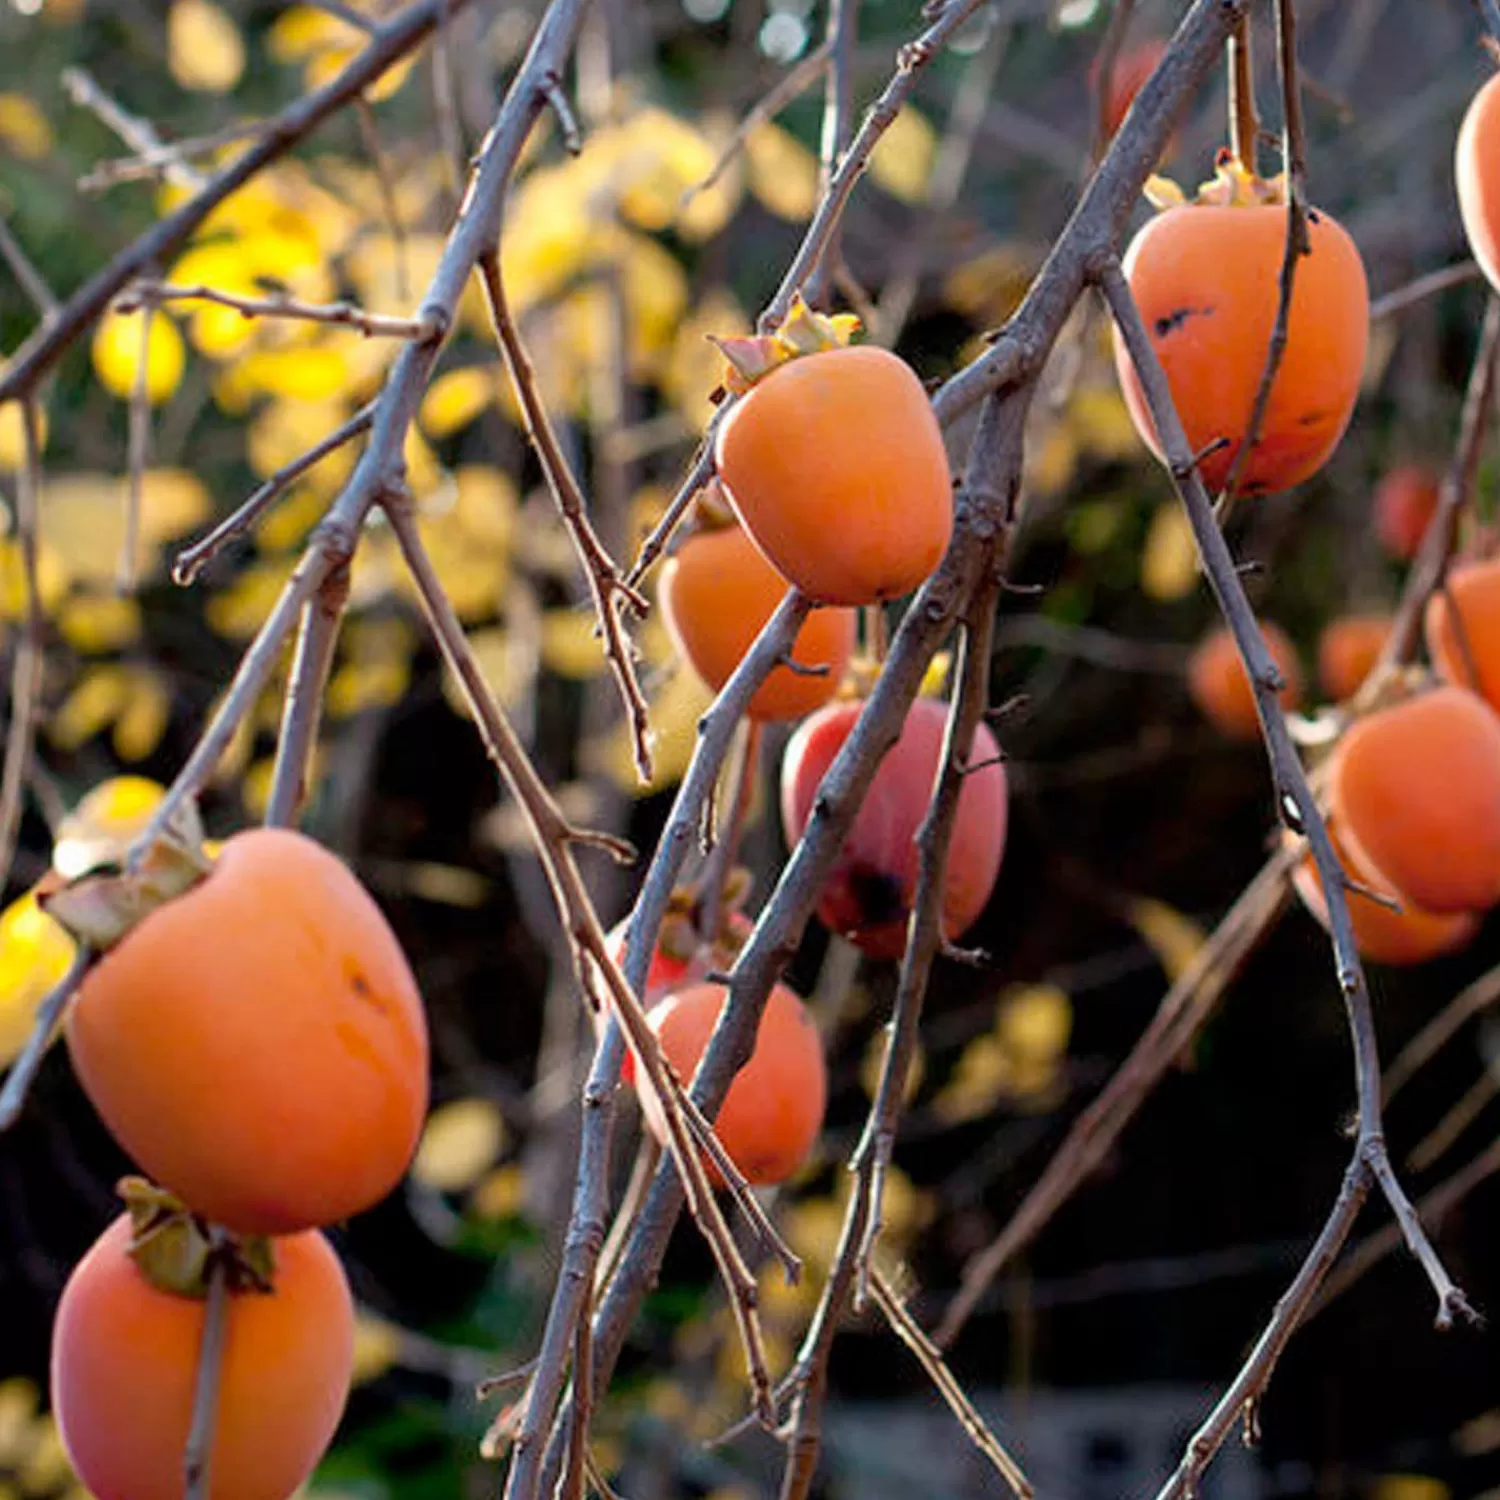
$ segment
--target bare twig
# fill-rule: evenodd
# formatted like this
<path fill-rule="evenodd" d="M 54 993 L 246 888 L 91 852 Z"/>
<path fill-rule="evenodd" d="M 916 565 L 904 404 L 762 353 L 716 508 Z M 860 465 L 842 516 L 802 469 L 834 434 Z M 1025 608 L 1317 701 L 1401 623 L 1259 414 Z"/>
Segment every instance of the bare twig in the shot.
<path fill-rule="evenodd" d="M 714 472 L 713 441 L 720 415 L 716 416 L 704 439 L 693 463 L 661 517 L 643 541 L 625 578 L 626 586 L 638 587 L 650 569 L 663 553 L 672 536 L 699 492 Z"/>
<path fill-rule="evenodd" d="M 212 153 L 262 132 L 267 127 L 262 119 L 241 122 L 207 134 L 159 144 L 139 151 L 134 155 L 101 162 L 77 181 L 76 187 L 82 193 L 96 193 L 119 184 L 150 178 L 159 178 L 180 167 L 193 157 Z"/>
<path fill-rule="evenodd" d="M 1412 1148 L 1407 1157 L 1407 1167 L 1414 1172 L 1424 1172 L 1445 1154 L 1500 1092 L 1500 1076 L 1488 1065 L 1479 1078 L 1445 1113 L 1437 1125 Z"/>
<path fill-rule="evenodd" d="M 8 220 L 0 215 L 0 258 L 4 259 L 22 290 L 43 318 L 54 315 L 58 306 L 56 297 L 48 284 L 12 232 Z"/>
<path fill-rule="evenodd" d="M 121 548 L 116 570 L 116 590 L 122 593 L 132 592 L 137 582 L 137 557 L 144 472 L 149 450 L 151 426 L 151 401 L 149 387 L 149 374 L 152 323 L 157 313 L 147 305 L 141 309 L 137 367 L 129 401 L 127 436 L 127 475 Z"/>
<path fill-rule="evenodd" d="M 1500 1000 L 1500 966 L 1489 970 L 1465 988 L 1409 1041 L 1385 1072 L 1385 1097 L 1387 1105 L 1415 1074 L 1470 1019 L 1482 1013 Z"/>
<path fill-rule="evenodd" d="M 829 0 L 824 37 L 828 48 L 828 65 L 824 75 L 824 101 L 819 153 L 819 201 L 826 199 L 838 164 L 851 139 L 854 102 L 854 51 L 857 38 L 859 0 Z M 839 233 L 836 221 L 819 258 L 806 275 L 805 294 L 812 306 L 826 305 L 831 269 L 840 262 Z"/>
<path fill-rule="evenodd" d="M 27 1041 L 0 1088 L 0 1133 L 9 1128 L 17 1119 L 64 1011 L 96 956 L 92 949 L 81 945 L 76 951 L 68 969 L 40 1004 Z"/>
<path fill-rule="evenodd" d="M 1372 322 L 1391 316 L 1417 303 L 1451 288 L 1480 279 L 1483 274 L 1476 261 L 1469 260 L 1429 272 L 1372 300 L 1369 314 Z"/>
<path fill-rule="evenodd" d="M 353 100 L 354 113 L 365 152 L 373 168 L 393 246 L 394 278 L 397 296 L 404 302 L 411 298 L 409 241 L 405 224 L 401 218 L 394 177 L 382 145 L 378 121 L 366 95 L 362 93 Z"/>
<path fill-rule="evenodd" d="M 183 1465 L 185 1500 L 208 1500 L 210 1493 L 212 1458 L 228 1320 L 229 1291 L 222 1230 L 211 1230 L 211 1247 L 207 1263 L 207 1292 L 204 1304 L 204 1318 L 197 1358 L 191 1423 L 184 1452 Z"/>
<path fill-rule="evenodd" d="M 1256 172 L 1259 123 L 1255 99 L 1252 36 L 1248 12 L 1240 18 L 1230 33 L 1226 51 L 1229 146 L 1232 155 L 1250 175 Z"/>
<path fill-rule="evenodd" d="M 204 285 L 180 285 L 144 281 L 116 301 L 116 311 L 126 312 L 171 301 L 205 301 L 237 311 L 247 319 L 258 317 L 285 318 L 353 328 L 367 336 L 425 340 L 441 336 L 445 328 L 436 318 L 403 318 L 367 312 L 352 303 L 310 304 L 288 296 L 258 297 L 239 296 Z"/>
<path fill-rule="evenodd" d="M 175 184 L 196 193 L 203 188 L 205 180 L 201 174 L 178 157 L 166 159 L 164 146 L 151 122 L 127 112 L 84 68 L 74 66 L 64 69 L 60 79 L 72 103 L 89 110 L 137 154 L 163 157 L 163 174 Z"/>

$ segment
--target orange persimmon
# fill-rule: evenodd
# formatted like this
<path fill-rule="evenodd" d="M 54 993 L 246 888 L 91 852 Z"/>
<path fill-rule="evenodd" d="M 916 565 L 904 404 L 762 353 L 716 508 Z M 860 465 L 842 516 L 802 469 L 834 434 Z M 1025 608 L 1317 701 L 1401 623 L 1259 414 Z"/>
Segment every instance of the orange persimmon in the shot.
<path fill-rule="evenodd" d="M 667 629 L 678 650 L 712 691 L 720 690 L 744 657 L 788 590 L 788 582 L 764 557 L 740 525 L 700 529 L 688 537 L 663 567 L 658 595 Z M 801 718 L 833 697 L 855 644 L 857 617 L 852 609 L 831 607 L 811 610 L 794 640 L 792 660 L 820 672 L 798 672 L 787 666 L 776 666 L 751 698 L 746 711 L 753 719 L 774 720 Z"/>
<path fill-rule="evenodd" d="M 752 1056 L 732 1082 L 714 1123 L 717 1134 L 731 1159 L 750 1184 L 767 1185 L 783 1182 L 803 1164 L 821 1130 L 826 1102 L 827 1076 L 822 1044 L 810 1013 L 793 991 L 778 982 L 771 991 L 758 1027 Z M 728 997 L 724 985 L 700 982 L 673 993 L 652 1011 L 649 1019 L 664 1056 L 685 1086 L 692 1078 Z M 661 1139 L 665 1129 L 656 1098 L 647 1089 L 641 1096 L 646 1122 Z"/>
<path fill-rule="evenodd" d="M 1415 464 L 1402 464 L 1388 471 L 1377 485 L 1374 494 L 1375 530 L 1384 551 L 1397 560 L 1408 561 L 1414 557 L 1439 502 L 1440 494 L 1439 482 L 1427 469 Z"/>
<path fill-rule="evenodd" d="M 184 1492 L 184 1450 L 190 1427 L 206 1303 L 156 1286 L 130 1255 L 133 1227 L 129 1214 L 112 1223 L 71 1273 L 59 1304 L 52 1340 L 51 1397 L 63 1444 L 81 1480 L 98 1500 L 180 1500 Z M 331 1440 L 347 1400 L 353 1361 L 354 1320 L 351 1293 L 337 1257 L 322 1233 L 311 1231 L 274 1241 L 273 1289 L 233 1291 L 229 1294 L 210 1467 L 210 1500 L 285 1500 L 311 1472 Z"/>
<path fill-rule="evenodd" d="M 1490 284 L 1500 290 L 1500 166 L 1500 75 L 1493 76 L 1480 88 L 1468 106 L 1455 145 L 1455 175 L 1462 222 L 1472 253 Z"/>
<path fill-rule="evenodd" d="M 1246 178 L 1230 164 L 1221 164 L 1219 183 L 1207 185 L 1199 200 L 1165 208 L 1134 237 L 1122 265 L 1166 377 L 1192 452 L 1202 454 L 1199 471 L 1211 491 L 1224 487 L 1250 421 L 1279 305 L 1278 281 L 1286 234 L 1286 212 L 1273 185 Z M 1337 447 L 1354 409 L 1367 348 L 1369 300 L 1365 270 L 1352 238 L 1327 212 L 1310 208 L 1307 218 L 1311 252 L 1299 259 L 1284 348 L 1257 442 L 1239 478 L 1240 493 L 1252 495 L 1287 489 L 1314 474 Z M 1116 332 L 1115 361 L 1128 409 L 1144 442 L 1161 458 L 1163 452 L 1132 359 Z"/>
<path fill-rule="evenodd" d="M 1387 615 L 1362 614 L 1342 617 L 1331 621 L 1320 634 L 1318 645 L 1318 675 L 1320 683 L 1331 701 L 1344 702 L 1354 696 L 1378 658 L 1391 629 L 1392 619 Z"/>
<path fill-rule="evenodd" d="M 1252 740 L 1258 737 L 1260 729 L 1254 694 L 1231 632 L 1226 625 L 1211 632 L 1197 646 L 1188 661 L 1188 692 L 1200 711 L 1220 733 L 1231 739 Z M 1295 647 L 1284 631 L 1272 621 L 1260 620 L 1260 627 L 1269 651 L 1285 682 L 1277 697 L 1284 709 L 1296 709 L 1302 700 L 1302 674 Z"/>
<path fill-rule="evenodd" d="M 715 442 L 716 468 L 730 503 L 756 545 L 779 572 L 816 602 L 861 606 L 903 596 L 922 583 L 941 560 L 952 532 L 952 479 L 941 432 L 922 383 L 904 361 L 880 347 L 863 345 L 831 348 L 790 358 L 762 375 L 726 416 Z"/>
<path fill-rule="evenodd" d="M 1459 563 L 1449 570 L 1444 589 L 1434 593 L 1427 605 L 1424 623 L 1428 651 L 1437 670 L 1448 681 L 1474 690 L 1494 708 L 1500 709 L 1500 558 Z"/>
<path fill-rule="evenodd" d="M 1361 880 L 1436 914 L 1484 910 L 1500 899 L 1500 720 L 1484 701 L 1464 688 L 1442 685 L 1376 711 L 1354 723 L 1333 752 L 1328 765 L 1328 801 L 1353 873 Z"/>
<path fill-rule="evenodd" d="M 283 1234 L 343 1219 L 372 1205 L 398 1183 L 415 1149 L 428 1099 L 428 1039 L 420 994 L 398 942 L 370 895 L 340 860 L 309 838 L 285 829 L 256 829 L 231 836 L 207 876 L 142 919 L 88 972 L 69 1015 L 66 1035 L 74 1068 L 105 1124 L 142 1168 L 204 1216 L 240 1233 Z"/>
<path fill-rule="evenodd" d="M 1118 129 L 1138 93 L 1152 74 L 1167 50 L 1167 40 L 1154 36 L 1122 49 L 1114 60 L 1105 94 L 1103 120 L 1106 137 L 1112 137 Z M 1089 72 L 1090 87 L 1097 89 L 1099 81 L 1099 65 L 1096 59 Z"/>

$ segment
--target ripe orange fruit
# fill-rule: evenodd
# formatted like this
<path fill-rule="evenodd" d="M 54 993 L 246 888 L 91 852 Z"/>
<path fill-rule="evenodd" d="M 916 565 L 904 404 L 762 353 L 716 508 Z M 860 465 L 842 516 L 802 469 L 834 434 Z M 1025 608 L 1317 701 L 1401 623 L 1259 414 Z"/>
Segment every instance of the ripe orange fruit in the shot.
<path fill-rule="evenodd" d="M 1433 662 L 1443 677 L 1457 685 L 1474 689 L 1493 707 L 1500 707 L 1500 558 L 1456 564 L 1448 573 L 1445 590 L 1431 596 L 1424 619 L 1426 643 Z"/>
<path fill-rule="evenodd" d="M 1365 882 L 1436 914 L 1484 910 L 1500 899 L 1500 720 L 1480 698 L 1460 687 L 1442 686 L 1406 699 L 1356 721 L 1329 759 L 1329 803 L 1353 872 Z"/>
<path fill-rule="evenodd" d="M 283 1234 L 342 1219 L 369 1207 L 398 1183 L 415 1149 L 427 1103 L 428 1040 L 421 998 L 400 947 L 376 904 L 344 864 L 308 837 L 283 829 L 255 829 L 229 838 L 207 878 L 149 914 L 97 963 L 84 980 L 66 1023 L 69 1052 L 85 1090 L 116 1139 L 141 1167 L 205 1217 L 243 1234 Z"/>
<path fill-rule="evenodd" d="M 1203 639 L 1188 660 L 1188 687 L 1190 696 L 1208 721 L 1227 738 L 1246 740 L 1258 739 L 1260 728 L 1254 695 L 1231 631 L 1225 626 L 1214 630 Z M 1295 647 L 1282 628 L 1267 619 L 1258 622 L 1268 648 L 1285 681 L 1277 699 L 1286 710 L 1296 709 L 1302 700 L 1302 674 Z"/>
<path fill-rule="evenodd" d="M 1377 485 L 1374 496 L 1376 534 L 1386 553 L 1399 560 L 1408 561 L 1414 557 L 1439 502 L 1440 488 L 1438 479 L 1420 465 L 1404 464 L 1390 470 Z"/>
<path fill-rule="evenodd" d="M 690 535 L 663 567 L 658 594 L 666 626 L 679 652 L 713 691 L 721 689 L 744 657 L 788 590 L 787 580 L 771 566 L 739 525 L 700 530 Z M 801 718 L 833 697 L 855 643 L 857 615 L 850 609 L 824 608 L 811 611 L 796 636 L 791 657 L 805 666 L 826 668 L 821 675 L 800 674 L 785 666 L 775 667 L 751 699 L 747 711 L 752 718 L 775 720 Z"/>
<path fill-rule="evenodd" d="M 1500 75 L 1496 75 L 1481 87 L 1468 107 L 1457 138 L 1455 153 L 1455 172 L 1462 223 L 1474 257 L 1492 286 L 1500 289 L 1500 171 L 1495 167 L 1500 146 Z"/>
<path fill-rule="evenodd" d="M 1318 649 L 1318 675 L 1324 690 L 1332 702 L 1344 702 L 1354 696 L 1378 658 L 1390 631 L 1392 619 L 1385 615 L 1351 615 L 1331 621 L 1320 635 Z"/>
<path fill-rule="evenodd" d="M 770 370 L 738 401 L 719 429 L 715 447 L 717 471 L 736 514 L 768 561 L 815 602 L 861 606 L 906 595 L 924 581 L 941 559 L 952 531 L 952 483 L 942 435 L 923 386 L 909 366 L 881 347 L 866 345 L 828 349 L 794 358 Z"/>
<path fill-rule="evenodd" d="M 1111 136 L 1117 131 L 1135 98 L 1165 54 L 1167 46 L 1166 39 L 1157 37 L 1143 40 L 1122 50 L 1114 60 L 1105 100 L 1104 121 L 1106 135 Z M 1097 59 L 1089 74 L 1090 86 L 1097 89 L 1099 65 Z"/>
<path fill-rule="evenodd" d="M 1163 210 L 1134 237 L 1122 265 L 1166 376 L 1191 449 L 1196 455 L 1220 438 L 1229 442 L 1201 459 L 1200 472 L 1210 490 L 1223 488 L 1249 424 L 1279 303 L 1278 281 L 1286 230 L 1285 207 L 1250 197 L 1245 201 L 1199 201 Z M 1258 442 L 1240 477 L 1240 493 L 1251 495 L 1287 489 L 1314 474 L 1334 451 L 1352 415 L 1365 360 L 1369 302 L 1365 270 L 1351 237 L 1327 212 L 1312 209 L 1307 216 L 1312 251 L 1298 263 L 1284 352 L 1271 392 Z M 1115 338 L 1116 365 L 1128 409 L 1144 442 L 1160 457 L 1164 456 L 1134 366 L 1117 331 Z M 1238 182 L 1227 167 L 1220 182 Z M 1235 194 L 1253 193 L 1240 183 Z"/>
<path fill-rule="evenodd" d="M 1356 890 L 1345 891 L 1358 951 L 1373 962 L 1394 966 L 1416 965 L 1465 946 L 1480 927 L 1478 915 L 1468 912 L 1441 914 L 1425 911 L 1403 898 L 1400 913 Z M 1311 915 L 1326 929 L 1329 923 L 1322 885 L 1309 850 L 1292 874 L 1294 889 Z M 1355 868 L 1332 826 L 1329 835 L 1347 873 L 1354 877 Z"/>
<path fill-rule="evenodd" d="M 97 1500 L 182 1500 L 185 1443 L 189 1432 L 205 1303 L 155 1286 L 131 1258 L 132 1219 L 124 1214 L 113 1222 L 70 1275 L 58 1307 L 51 1354 L 51 1399 L 64 1445 L 77 1474 Z M 210 1470 L 211 1500 L 284 1500 L 307 1478 L 331 1440 L 347 1399 L 353 1360 L 354 1317 L 350 1290 L 336 1255 L 321 1233 L 307 1232 L 276 1241 L 274 1290 L 230 1293 Z"/>
<path fill-rule="evenodd" d="M 945 703 L 921 697 L 911 707 L 899 737 L 878 768 L 820 894 L 817 913 L 824 924 L 876 958 L 900 957 L 918 878 L 916 838 L 936 784 L 948 711 Z M 1007 832 L 1007 779 L 993 732 L 981 721 L 972 739 L 945 871 L 941 918 L 946 936 L 958 937 L 984 910 L 999 874 Z M 787 746 L 781 776 L 782 813 L 787 839 L 795 842 L 805 829 L 822 779 L 853 728 L 864 704 L 851 701 L 831 704 L 803 722 Z"/>
<path fill-rule="evenodd" d="M 717 1134 L 735 1165 L 751 1184 L 768 1185 L 784 1181 L 802 1165 L 818 1136 L 824 1117 L 827 1081 L 822 1045 L 813 1019 L 800 999 L 786 985 L 776 984 L 769 995 L 749 1061 L 734 1078 L 715 1123 Z M 673 993 L 651 1012 L 650 1022 L 664 1055 L 685 1085 L 690 1083 L 728 996 L 720 984 L 700 983 Z M 645 1119 L 660 1139 L 666 1130 L 655 1098 L 648 1092 L 641 1097 Z"/>

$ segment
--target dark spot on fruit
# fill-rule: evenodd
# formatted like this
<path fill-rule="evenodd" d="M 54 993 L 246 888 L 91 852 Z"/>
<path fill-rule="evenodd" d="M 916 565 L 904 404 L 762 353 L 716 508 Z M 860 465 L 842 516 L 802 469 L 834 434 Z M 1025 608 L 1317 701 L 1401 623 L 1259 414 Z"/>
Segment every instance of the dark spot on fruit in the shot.
<path fill-rule="evenodd" d="M 1319 224 L 1321 221 L 1321 217 L 1317 210 L 1310 208 L 1307 211 L 1307 219 L 1310 224 Z"/>
<path fill-rule="evenodd" d="M 1297 425 L 1304 427 L 1312 427 L 1320 425 L 1326 420 L 1327 414 L 1320 411 L 1311 411 L 1303 414 L 1297 419 Z"/>
<path fill-rule="evenodd" d="M 881 926 L 904 918 L 908 914 L 902 883 L 888 872 L 867 866 L 859 866 L 849 872 L 849 888 L 862 919 L 861 926 Z"/>
<path fill-rule="evenodd" d="M 354 960 L 346 960 L 345 965 L 346 979 L 353 994 L 357 999 L 373 1007 L 383 1015 L 389 1010 L 389 1003 L 379 994 Z"/>
<path fill-rule="evenodd" d="M 1201 308 L 1187 307 L 1180 307 L 1168 314 L 1157 318 L 1153 326 L 1155 335 L 1159 338 L 1165 337 L 1178 329 L 1190 318 L 1197 316 L 1211 316 L 1214 310 L 1210 305 Z"/>

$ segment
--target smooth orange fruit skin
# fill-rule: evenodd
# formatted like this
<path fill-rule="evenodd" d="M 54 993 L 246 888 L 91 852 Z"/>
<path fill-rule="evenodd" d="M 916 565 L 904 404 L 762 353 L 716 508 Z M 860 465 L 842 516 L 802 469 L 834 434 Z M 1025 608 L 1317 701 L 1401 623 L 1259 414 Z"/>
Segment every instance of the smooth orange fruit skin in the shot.
<path fill-rule="evenodd" d="M 1168 42 L 1162 38 L 1149 38 L 1125 49 L 1116 57 L 1112 68 L 1105 102 L 1104 125 L 1106 135 L 1113 136 L 1123 121 L 1135 98 L 1165 54 Z M 1089 73 L 1091 87 L 1098 88 L 1098 69 L 1097 59 Z"/>
<path fill-rule="evenodd" d="M 241 1233 L 284 1234 L 340 1220 L 371 1206 L 396 1186 L 414 1151 L 428 1101 L 428 1039 L 421 998 L 398 942 L 372 899 L 340 859 L 290 829 L 255 829 L 229 838 L 207 879 L 149 916 L 89 971 L 69 1015 L 68 1048 L 83 1087 L 116 1139 L 145 1171 L 202 1215 Z"/>
<path fill-rule="evenodd" d="M 677 649 L 711 690 L 723 688 L 789 589 L 787 581 L 762 555 L 740 525 L 692 534 L 662 568 L 658 595 L 667 629 Z M 857 614 L 847 608 L 824 608 L 811 611 L 794 640 L 792 658 L 805 666 L 827 668 L 822 675 L 799 674 L 784 666 L 775 667 L 749 701 L 748 716 L 767 721 L 801 718 L 833 697 L 856 642 Z"/>
<path fill-rule="evenodd" d="M 1480 925 L 1478 915 L 1468 912 L 1441 914 L 1428 912 L 1401 897 L 1402 909 L 1399 913 L 1357 890 L 1346 890 L 1347 903 L 1358 949 L 1367 960 L 1391 966 L 1413 966 L 1464 947 L 1474 937 Z M 1310 851 L 1292 873 L 1293 886 L 1306 909 L 1325 930 L 1330 926 L 1322 887 Z M 1352 862 L 1333 828 L 1329 828 L 1330 837 L 1347 873 L 1354 874 Z"/>
<path fill-rule="evenodd" d="M 1445 590 L 1434 594 L 1427 605 L 1424 622 L 1426 643 L 1434 664 L 1445 679 L 1457 685 L 1473 689 L 1494 708 L 1500 708 L 1500 559 L 1456 564 L 1447 575 Z M 1453 605 L 1457 607 L 1458 622 L 1454 622 Z M 1462 642 L 1455 623 L 1462 625 Z"/>
<path fill-rule="evenodd" d="M 826 1105 L 827 1075 L 821 1040 L 807 1007 L 788 987 L 777 983 L 769 995 L 749 1061 L 734 1078 L 715 1122 L 716 1133 L 736 1166 L 750 1184 L 771 1185 L 785 1181 L 805 1162 L 821 1129 Z M 700 983 L 672 993 L 651 1012 L 650 1023 L 665 1057 L 685 1086 L 691 1081 L 727 999 L 727 990 L 720 984 Z M 653 1095 L 642 1095 L 643 1114 L 659 1139 L 665 1139 L 665 1126 Z"/>
<path fill-rule="evenodd" d="M 1472 253 L 1492 287 L 1500 289 L 1500 75 L 1494 76 L 1481 87 L 1469 105 L 1458 133 L 1455 151 L 1455 175 L 1462 222 Z"/>
<path fill-rule="evenodd" d="M 1437 914 L 1484 910 L 1500 899 L 1500 720 L 1480 698 L 1464 689 L 1445 685 L 1358 719 L 1330 757 L 1328 787 L 1331 809 L 1352 868 L 1365 882 Z"/>
<path fill-rule="evenodd" d="M 818 603 L 861 606 L 902 596 L 919 586 L 936 567 L 948 546 L 953 524 L 952 482 L 942 434 L 920 380 L 902 360 L 880 347 L 861 345 L 800 356 L 773 370 L 730 410 L 715 439 L 716 468 L 732 508 L 766 558 L 788 580 Z"/>
<path fill-rule="evenodd" d="M 918 879 L 917 835 L 935 787 L 948 711 L 946 703 L 921 697 L 911 706 L 899 738 L 880 764 L 822 888 L 816 912 L 822 922 L 874 958 L 897 958 L 903 952 Z M 941 914 L 944 934 L 955 938 L 974 922 L 990 899 L 1003 858 L 1008 823 L 1008 783 L 994 733 L 981 721 L 971 743 L 946 865 Z M 788 841 L 799 839 L 808 822 L 821 781 L 856 723 L 864 703 L 853 701 L 831 704 L 800 725 L 785 751 L 781 782 L 782 817 Z"/>
<path fill-rule="evenodd" d="M 1350 615 L 1330 622 L 1320 635 L 1318 647 L 1318 676 L 1324 690 L 1332 702 L 1343 702 L 1354 696 L 1378 658 L 1391 629 L 1391 617 L 1384 615 Z"/>
<path fill-rule="evenodd" d="M 1222 626 L 1205 637 L 1191 655 L 1188 665 L 1188 687 L 1191 698 L 1208 721 L 1227 738 L 1249 741 L 1259 737 L 1260 729 L 1254 694 L 1230 630 Z M 1259 625 L 1271 655 L 1280 670 L 1285 684 L 1277 695 L 1283 709 L 1294 710 L 1302 702 L 1303 679 L 1294 644 L 1276 623 L 1261 619 Z"/>
<path fill-rule="evenodd" d="M 1438 480 L 1420 466 L 1407 464 L 1391 469 L 1376 486 L 1374 501 L 1376 535 L 1388 555 L 1402 561 L 1409 561 L 1414 557 L 1439 502 L 1440 489 Z"/>
<path fill-rule="evenodd" d="M 1141 228 L 1124 256 L 1123 267 L 1172 392 L 1190 447 L 1196 455 L 1220 437 L 1232 440 L 1201 460 L 1199 470 L 1209 490 L 1222 489 L 1248 426 L 1278 308 L 1278 280 L 1286 229 L 1286 210 L 1273 205 L 1229 206 L 1200 204 L 1167 209 Z M 1314 474 L 1335 450 L 1353 413 L 1366 355 L 1369 307 L 1367 279 L 1358 251 L 1348 233 L 1323 211 L 1309 210 L 1311 253 L 1299 260 L 1283 357 L 1273 384 L 1259 440 L 1240 478 L 1240 493 L 1254 495 L 1287 489 Z M 1130 356 L 1116 331 L 1115 362 L 1127 406 L 1144 443 L 1161 459 L 1163 452 Z"/>
<path fill-rule="evenodd" d="M 119 1217 L 76 1266 L 65 1287 L 53 1329 L 50 1397 L 66 1451 L 79 1477 L 97 1500 L 182 1500 L 184 1448 L 191 1422 L 205 1302 L 160 1290 L 146 1280 L 127 1253 L 132 1231 L 128 1215 Z M 210 1500 L 286 1500 L 310 1473 L 332 1440 L 347 1398 L 352 1373 L 354 1316 L 350 1290 L 336 1255 L 322 1234 L 310 1231 L 275 1243 L 275 1290 L 269 1294 L 247 1292 L 230 1295 L 210 1475 Z"/>

